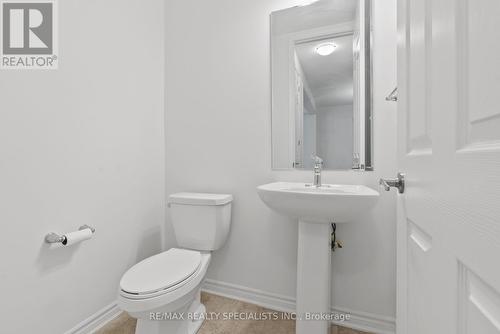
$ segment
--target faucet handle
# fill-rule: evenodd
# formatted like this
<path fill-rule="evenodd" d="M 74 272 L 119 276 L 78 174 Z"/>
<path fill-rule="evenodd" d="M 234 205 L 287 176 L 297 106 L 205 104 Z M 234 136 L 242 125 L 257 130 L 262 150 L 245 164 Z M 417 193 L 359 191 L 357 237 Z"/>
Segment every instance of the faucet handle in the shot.
<path fill-rule="evenodd" d="M 311 158 L 314 162 L 315 164 L 319 165 L 323 165 L 323 159 L 318 156 L 314 154 L 313 155 L 312 153 Z"/>

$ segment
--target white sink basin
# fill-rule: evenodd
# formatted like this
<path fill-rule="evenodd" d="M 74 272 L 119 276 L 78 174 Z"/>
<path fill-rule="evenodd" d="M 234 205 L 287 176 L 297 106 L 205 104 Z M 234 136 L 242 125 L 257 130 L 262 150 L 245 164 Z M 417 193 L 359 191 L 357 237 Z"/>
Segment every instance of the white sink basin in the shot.
<path fill-rule="evenodd" d="M 294 218 L 299 219 L 298 234 L 297 274 L 296 334 L 329 334 L 329 321 L 322 319 L 323 315 L 327 319 L 330 314 L 331 264 L 331 228 L 329 222 L 348 222 L 355 219 L 372 208 L 378 199 L 379 193 L 373 189 L 360 185 L 324 185 L 318 188 L 306 183 L 277 182 L 260 186 L 257 189 L 259 195 L 266 205 L 280 213 Z M 312 315 L 321 320 L 307 320 Z"/>
<path fill-rule="evenodd" d="M 304 183 L 277 182 L 259 186 L 257 189 L 258 194 L 265 204 L 274 210 L 284 215 L 299 219 L 302 221 L 330 223 L 328 222 L 348 222 L 354 220 L 363 213 L 372 208 L 378 200 L 379 194 L 377 191 L 362 185 L 322 185 L 320 188 Z"/>

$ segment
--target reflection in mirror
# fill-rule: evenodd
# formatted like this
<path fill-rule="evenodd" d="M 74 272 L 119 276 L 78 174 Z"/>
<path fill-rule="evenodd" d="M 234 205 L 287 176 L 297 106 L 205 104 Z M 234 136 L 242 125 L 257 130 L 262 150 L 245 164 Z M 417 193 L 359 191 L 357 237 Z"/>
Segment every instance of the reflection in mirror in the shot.
<path fill-rule="evenodd" d="M 351 169 L 371 170 L 371 104 L 370 67 L 369 0 L 320 0 L 309 5 L 290 8 L 272 13 L 272 90 L 273 102 L 272 117 L 273 169 L 312 168 L 313 164 L 311 156 L 317 155 L 324 159 L 324 169 L 346 170 Z"/>

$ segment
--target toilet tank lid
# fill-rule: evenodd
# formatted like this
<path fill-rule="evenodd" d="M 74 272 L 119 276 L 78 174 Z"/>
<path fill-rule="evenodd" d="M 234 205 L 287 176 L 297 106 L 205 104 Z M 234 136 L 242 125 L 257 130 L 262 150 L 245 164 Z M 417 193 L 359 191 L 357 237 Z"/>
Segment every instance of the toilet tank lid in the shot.
<path fill-rule="evenodd" d="M 168 199 L 168 204 L 174 204 L 197 205 L 224 205 L 229 203 L 233 201 L 233 196 L 229 194 L 224 194 L 202 193 L 195 193 L 184 192 L 180 193 L 171 194 Z"/>

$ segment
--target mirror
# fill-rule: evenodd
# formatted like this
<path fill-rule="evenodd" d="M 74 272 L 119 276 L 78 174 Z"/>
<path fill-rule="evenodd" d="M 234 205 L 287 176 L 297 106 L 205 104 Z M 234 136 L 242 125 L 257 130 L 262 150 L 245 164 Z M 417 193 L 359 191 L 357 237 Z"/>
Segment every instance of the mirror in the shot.
<path fill-rule="evenodd" d="M 308 5 L 293 7 L 271 13 L 272 116 L 272 169 L 309 169 L 313 167 L 311 156 L 317 155 L 323 159 L 323 168 L 334 170 L 372 170 L 372 148 L 370 22 L 370 0 L 319 0 Z"/>

